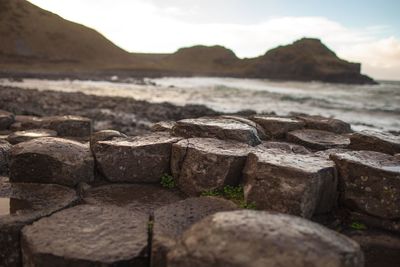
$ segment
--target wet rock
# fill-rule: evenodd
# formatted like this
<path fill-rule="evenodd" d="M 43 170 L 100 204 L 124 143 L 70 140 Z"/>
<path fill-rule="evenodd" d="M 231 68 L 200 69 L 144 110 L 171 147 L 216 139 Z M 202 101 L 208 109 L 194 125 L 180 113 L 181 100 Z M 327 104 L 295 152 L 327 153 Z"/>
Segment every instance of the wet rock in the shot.
<path fill-rule="evenodd" d="M 148 215 L 137 212 L 126 212 L 126 209 L 115 207 L 103 207 L 88 205 L 81 205 L 57 213 L 36 222 L 22 230 L 22 252 L 25 266 L 51 267 L 58 266 L 142 266 L 147 266 L 147 236 Z"/>
<path fill-rule="evenodd" d="M 0 183 L 0 266 L 22 266 L 22 260 L 20 254 L 20 231 L 24 225 L 29 224 L 42 217 L 47 216 L 53 213 L 77 202 L 78 198 L 74 190 L 57 185 L 32 184 L 16 183 L 9 183 L 3 180 Z"/>
<path fill-rule="evenodd" d="M 315 213 L 324 213 L 329 212 L 336 203 L 337 195 L 337 177 L 334 162 L 310 155 L 302 155 L 289 153 L 285 153 L 279 150 L 269 150 L 268 152 L 258 153 L 250 153 L 248 157 L 244 171 L 245 186 L 244 187 L 245 198 L 247 203 L 254 203 L 258 209 L 271 210 L 310 218 Z"/>
<path fill-rule="evenodd" d="M 214 189 L 220 189 L 226 185 L 237 185 L 241 180 L 242 174 L 242 170 L 245 164 L 247 155 L 252 147 L 245 144 L 233 141 L 215 139 L 211 138 L 192 138 L 183 140 L 173 145 L 172 151 L 171 168 L 173 176 L 180 190 L 191 196 L 199 196 L 202 192 Z"/>
<path fill-rule="evenodd" d="M 358 244 L 352 240 L 344 236 L 312 222 L 294 216 L 258 211 L 241 210 L 230 212 L 221 212 L 210 216 L 195 224 L 185 232 L 179 244 L 170 251 L 167 256 L 168 266 L 175 267 L 193 266 L 202 267 L 218 267 L 227 266 L 244 267 L 273 266 L 312 267 L 326 266 L 337 267 L 364 267 L 363 255 Z"/>
<path fill-rule="evenodd" d="M 125 184 L 113 184 L 90 188 L 84 192 L 84 196 L 83 198 L 84 202 L 88 204 L 101 206 L 110 205 L 127 208 L 130 210 L 146 213 L 151 213 L 154 209 L 182 200 L 183 198 L 182 194 L 175 190 L 166 189 L 159 186 L 151 185 L 143 185 L 137 184 L 133 185 Z"/>
<path fill-rule="evenodd" d="M 38 138 L 45 137 L 56 137 L 58 133 L 52 130 L 44 129 L 31 129 L 33 130 L 19 131 L 15 132 L 9 135 L 7 139 L 11 144 L 16 144 Z"/>
<path fill-rule="evenodd" d="M 388 219 L 400 219 L 400 161 L 392 156 L 378 152 L 366 151 L 353 151 L 351 152 L 340 153 L 331 155 L 331 159 L 335 161 L 340 176 L 341 194 L 341 201 L 348 207 L 375 216 Z"/>
<path fill-rule="evenodd" d="M 94 151 L 94 146 L 100 141 L 108 141 L 113 139 L 114 138 L 127 138 L 127 136 L 126 135 L 114 130 L 101 130 L 103 131 L 99 131 L 92 134 L 90 138 L 90 146 L 92 151 Z"/>
<path fill-rule="evenodd" d="M 260 144 L 261 140 L 257 134 L 257 129 L 244 123 L 232 119 L 214 118 L 200 118 L 198 119 L 187 119 L 178 121 L 173 128 L 173 134 L 179 136 L 187 138 L 196 137 L 205 137 L 216 138 L 224 140 L 233 140 L 245 143 L 254 146 Z"/>
<path fill-rule="evenodd" d="M 0 110 L 0 130 L 5 130 L 9 128 L 14 122 L 15 119 L 14 114 L 11 113 L 3 110 Z"/>
<path fill-rule="evenodd" d="M 346 123 L 346 122 L 336 119 L 323 117 L 321 116 L 298 116 L 297 118 L 305 123 L 306 128 L 327 131 L 339 134 L 349 133 L 352 132 L 350 124 Z"/>
<path fill-rule="evenodd" d="M 363 131 L 354 133 L 350 135 L 350 144 L 349 148 L 356 150 L 367 150 L 380 152 L 393 155 L 400 152 L 400 136 L 396 136 L 389 133 L 380 132 L 376 131 L 365 130 Z"/>
<path fill-rule="evenodd" d="M 209 215 L 222 211 L 228 211 L 237 209 L 236 205 L 230 201 L 224 199 L 213 197 L 201 197 L 197 198 L 191 198 L 174 203 L 157 209 L 154 214 L 154 219 L 151 262 L 153 267 L 166 267 L 166 255 L 175 244 L 184 231 L 188 229 L 192 225 Z"/>
<path fill-rule="evenodd" d="M 237 115 L 224 115 L 219 117 L 219 118 L 230 119 L 238 121 L 238 122 L 246 124 L 256 129 L 257 130 L 257 134 L 261 140 L 266 140 L 269 138 L 266 134 L 262 126 L 260 125 L 256 122 L 241 116 Z"/>
<path fill-rule="evenodd" d="M 156 132 L 162 132 L 166 131 L 167 132 L 171 132 L 173 127 L 175 126 L 176 122 L 172 121 L 161 121 L 156 123 L 151 126 L 151 131 Z"/>
<path fill-rule="evenodd" d="M 256 122 L 263 127 L 264 130 L 268 137 L 275 139 L 284 138 L 288 132 L 304 128 L 304 122 L 293 118 L 281 117 L 266 115 L 256 115 L 251 117 L 251 121 L 252 120 Z"/>
<path fill-rule="evenodd" d="M 36 139 L 18 144 L 13 147 L 11 151 L 10 168 L 10 181 L 15 182 L 26 182 L 49 183 L 59 184 L 69 186 L 74 186 L 81 182 L 89 182 L 93 181 L 94 171 L 94 161 L 90 151 L 89 146 L 73 141 L 59 138 L 49 137 Z"/>
<path fill-rule="evenodd" d="M 23 131 L 27 130 L 36 129 L 42 128 L 43 121 L 42 118 L 36 116 L 24 115 L 16 115 L 15 117 L 15 121 L 10 127 L 11 130 L 16 131 Z"/>
<path fill-rule="evenodd" d="M 95 147 L 94 151 L 98 169 L 110 182 L 128 182 L 135 183 L 139 182 L 154 183 L 159 183 L 162 175 L 170 173 L 170 164 L 172 144 L 180 140 L 180 138 L 171 136 L 167 133 L 153 133 L 153 134 L 128 138 L 117 139 L 109 141 L 99 141 Z"/>
<path fill-rule="evenodd" d="M 0 141 L 0 175 L 5 174 L 7 174 L 9 169 L 9 163 L 10 153 L 12 146 L 7 141 L 1 140 Z"/>
<path fill-rule="evenodd" d="M 321 150 L 335 148 L 346 148 L 350 143 L 348 136 L 340 135 L 326 131 L 316 130 L 297 130 L 287 133 L 287 139 L 291 142 L 297 143 L 305 146 L 312 149 L 317 150 Z"/>
<path fill-rule="evenodd" d="M 268 141 L 264 141 L 264 142 L 256 147 L 256 149 L 262 149 L 260 150 L 269 149 L 279 149 L 289 153 L 302 154 L 310 154 L 311 152 L 303 146 L 294 144 L 293 143 L 283 142 Z"/>
<path fill-rule="evenodd" d="M 42 118 L 43 122 L 42 121 L 43 128 L 49 129 L 53 130 L 57 132 L 59 136 L 68 137 L 86 137 L 91 135 L 92 129 L 92 123 L 90 119 L 84 117 L 67 115 L 69 116 L 56 116 L 46 117 Z"/>

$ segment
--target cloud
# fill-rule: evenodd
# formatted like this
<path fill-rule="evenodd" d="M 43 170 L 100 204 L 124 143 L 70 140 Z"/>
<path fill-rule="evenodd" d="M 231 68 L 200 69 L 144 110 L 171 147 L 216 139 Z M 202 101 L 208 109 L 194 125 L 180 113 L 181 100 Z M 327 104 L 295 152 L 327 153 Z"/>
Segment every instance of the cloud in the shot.
<path fill-rule="evenodd" d="M 75 21 L 96 29 L 121 47 L 129 51 L 142 52 L 174 52 L 180 47 L 201 44 L 209 45 L 220 44 L 232 49 L 240 57 L 252 57 L 264 54 L 267 50 L 280 45 L 290 43 L 302 37 L 314 37 L 319 38 L 339 55 L 345 59 L 362 63 L 364 72 L 376 78 L 400 79 L 400 40 L 394 36 L 382 36 L 389 29 L 385 26 L 377 25 L 372 27 L 358 28 L 350 28 L 324 17 L 273 17 L 260 22 L 251 24 L 229 23 L 207 23 L 206 18 L 202 21 L 188 19 L 188 14 L 195 14 L 199 10 L 194 4 L 190 8 L 179 5 L 180 1 L 172 1 L 174 5 L 165 5 L 157 4 L 157 1 L 131 0 L 119 0 L 117 5 L 115 1 L 99 0 L 57 0 L 32 0 L 30 1 L 52 11 L 70 20 Z"/>

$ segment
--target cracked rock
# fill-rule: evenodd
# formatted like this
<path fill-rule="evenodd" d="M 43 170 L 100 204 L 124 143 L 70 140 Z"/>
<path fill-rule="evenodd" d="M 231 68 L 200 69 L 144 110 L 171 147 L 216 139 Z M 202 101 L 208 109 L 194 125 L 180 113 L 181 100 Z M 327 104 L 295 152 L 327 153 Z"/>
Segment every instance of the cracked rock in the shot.
<path fill-rule="evenodd" d="M 278 139 L 284 138 L 288 132 L 304 128 L 304 122 L 293 118 L 281 117 L 266 115 L 255 115 L 250 118 L 257 123 L 262 126 L 266 134 L 269 138 Z"/>
<path fill-rule="evenodd" d="M 396 136 L 389 133 L 380 132 L 376 131 L 365 130 L 363 131 L 354 133 L 350 135 L 350 144 L 349 148 L 356 150 L 367 150 L 380 152 L 393 155 L 400 152 L 400 136 Z"/>
<path fill-rule="evenodd" d="M 290 142 L 293 142 L 298 144 L 303 145 L 308 148 L 316 150 L 322 150 L 334 148 L 346 148 L 350 143 L 350 139 L 346 136 L 337 134 L 326 131 L 316 130 L 297 130 L 288 133 L 287 138 Z"/>

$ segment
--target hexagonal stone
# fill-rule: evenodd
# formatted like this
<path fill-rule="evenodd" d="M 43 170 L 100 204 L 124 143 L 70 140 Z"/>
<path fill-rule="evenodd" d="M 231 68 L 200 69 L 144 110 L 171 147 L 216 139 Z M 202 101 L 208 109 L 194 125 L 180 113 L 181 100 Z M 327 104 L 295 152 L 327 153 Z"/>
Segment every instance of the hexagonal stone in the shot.
<path fill-rule="evenodd" d="M 333 133 L 325 131 L 315 130 L 298 130 L 287 133 L 287 139 L 291 142 L 306 146 L 308 148 L 316 150 L 321 150 L 333 148 L 346 148 L 350 143 L 350 139 L 346 136 Z"/>
<path fill-rule="evenodd" d="M 332 148 L 334 149 L 329 149 L 321 151 L 317 151 L 316 153 L 313 153 L 317 156 L 322 157 L 326 159 L 330 159 L 330 156 L 337 153 L 342 153 L 350 151 L 350 150 L 342 148 Z"/>
<path fill-rule="evenodd" d="M 147 266 L 147 238 L 148 215 L 137 212 L 129 212 L 125 209 L 111 206 L 102 207 L 89 205 L 81 205 L 57 213 L 36 222 L 22 230 L 22 252 L 25 266 L 51 267 L 58 266 L 86 266 L 90 267 L 105 266 Z"/>
<path fill-rule="evenodd" d="M 49 129 L 53 130 L 57 132 L 59 136 L 68 137 L 86 137 L 91 135 L 92 129 L 92 123 L 90 119 L 85 117 L 68 115 L 66 116 L 58 116 L 44 117 L 42 118 L 43 122 L 42 121 L 43 128 Z"/>
<path fill-rule="evenodd" d="M 172 152 L 171 167 L 173 176 L 180 190 L 191 196 L 197 196 L 205 191 L 222 188 L 226 185 L 237 185 L 241 181 L 242 175 L 242 170 L 246 161 L 247 155 L 253 148 L 245 144 L 233 141 L 222 140 L 210 138 L 192 138 L 183 140 L 173 145 Z"/>
<path fill-rule="evenodd" d="M 291 143 L 285 142 L 268 141 L 264 141 L 259 145 L 254 148 L 258 149 L 262 149 L 260 150 L 269 149 L 279 149 L 289 153 L 302 154 L 310 154 L 311 152 L 303 146 Z"/>
<path fill-rule="evenodd" d="M 103 131 L 99 131 L 92 134 L 90 138 L 90 146 L 92 151 L 94 151 L 94 146 L 100 141 L 108 141 L 113 139 L 114 138 L 124 138 L 128 137 L 126 135 L 114 130 L 101 130 Z"/>
<path fill-rule="evenodd" d="M 334 162 L 318 157 L 310 155 L 302 155 L 290 153 L 285 153 L 279 150 L 269 150 L 268 152 L 258 153 L 250 153 L 248 157 L 244 171 L 245 185 L 244 189 L 245 197 L 247 203 L 255 203 L 258 209 L 270 210 L 297 215 L 309 218 L 315 213 L 324 213 L 329 212 L 336 203 L 337 195 L 337 177 Z"/>
<path fill-rule="evenodd" d="M 172 121 L 162 121 L 160 122 L 154 123 L 151 127 L 151 131 L 156 132 L 162 132 L 166 131 L 167 132 L 171 132 L 173 127 L 175 126 L 176 122 Z"/>
<path fill-rule="evenodd" d="M 218 118 L 226 119 L 230 119 L 238 121 L 238 122 L 246 124 L 256 129 L 257 130 L 257 134 L 261 140 L 266 140 L 269 138 L 266 134 L 262 126 L 258 124 L 258 123 L 247 118 L 242 116 L 236 115 L 223 115 Z"/>
<path fill-rule="evenodd" d="M 3 174 L 7 174 L 9 169 L 9 163 L 10 153 L 12 146 L 7 141 L 1 140 L 0 141 L 0 175 Z"/>
<path fill-rule="evenodd" d="M 248 144 L 254 146 L 260 144 L 261 140 L 257 134 L 257 129 L 247 124 L 238 121 L 233 119 L 215 118 L 200 118 L 196 119 L 187 119 L 178 121 L 173 128 L 173 134 L 179 136 L 187 138 L 196 137 L 211 137 L 220 139 L 225 140 L 233 140 Z"/>
<path fill-rule="evenodd" d="M 348 133 L 352 132 L 350 124 L 347 123 L 343 121 L 336 119 L 323 117 L 321 116 L 298 116 L 297 118 L 305 123 L 306 127 L 307 128 L 319 130 L 327 131 L 339 134 Z"/>
<path fill-rule="evenodd" d="M 159 186 L 151 185 L 143 185 L 137 184 L 133 185 L 125 184 L 114 184 L 112 185 L 107 185 L 91 188 L 84 192 L 84 195 L 83 199 L 85 203 L 100 206 L 113 205 L 126 208 L 130 210 L 146 213 L 150 213 L 155 209 L 182 200 L 183 196 L 179 191 L 175 190 L 166 189 Z"/>
<path fill-rule="evenodd" d="M 179 244 L 170 251 L 167 256 L 168 266 L 175 267 L 193 266 L 200 267 L 220 267 L 224 266 L 247 267 L 273 266 L 310 267 L 330 266 L 335 267 L 364 267 L 364 258 L 359 246 L 356 242 L 340 234 L 330 230 L 320 225 L 294 216 L 258 211 L 240 210 L 242 211 L 219 212 L 204 219 L 194 225 L 185 232 Z"/>
<path fill-rule="evenodd" d="M 347 206 L 353 209 L 361 211 L 374 216 L 389 219 L 400 219 L 400 160 L 392 156 L 378 152 L 366 151 L 352 151 L 350 152 L 340 153 L 331 155 L 337 166 L 339 172 L 341 183 L 341 201 Z"/>
<path fill-rule="evenodd" d="M 38 138 L 45 137 L 55 137 L 57 136 L 57 132 L 47 129 L 31 129 L 33 130 L 19 131 L 15 132 L 9 135 L 7 139 L 11 144 L 16 144 Z"/>
<path fill-rule="evenodd" d="M 350 135 L 350 144 L 349 148 L 356 150 L 364 150 L 375 151 L 393 155 L 400 152 L 400 136 L 396 136 L 389 133 L 367 130 L 362 131 L 354 133 Z"/>
<path fill-rule="evenodd" d="M 59 138 L 49 137 L 35 139 L 18 144 L 13 147 L 11 151 L 10 170 L 10 181 L 15 182 L 25 182 L 52 183 L 70 186 L 74 186 L 81 182 L 91 182 L 94 178 L 94 161 L 88 145 L 86 145 L 73 141 Z"/>
<path fill-rule="evenodd" d="M 152 183 L 159 183 L 163 175 L 170 173 L 170 164 L 172 144 L 180 140 L 180 138 L 171 136 L 167 133 L 153 133 L 153 134 L 128 138 L 123 138 L 106 141 L 97 142 L 94 151 L 98 169 L 110 182 L 128 182 L 135 183 L 139 182 Z"/>
<path fill-rule="evenodd" d="M 16 183 L 9 183 L 3 180 L 0 184 L 0 266 L 22 266 L 22 260 L 20 256 L 20 231 L 24 225 L 30 224 L 41 217 L 48 216 L 53 213 L 77 202 L 78 198 L 75 191 L 71 189 L 57 185 L 53 185 Z"/>
<path fill-rule="evenodd" d="M 256 122 L 263 127 L 265 132 L 269 138 L 276 138 L 274 139 L 284 138 L 288 132 L 304 128 L 305 124 L 304 122 L 293 118 L 284 117 L 280 117 L 268 115 L 256 115 L 249 118 Z"/>
<path fill-rule="evenodd" d="M 14 114 L 11 113 L 3 110 L 0 110 L 0 130 L 5 130 L 7 129 L 14 123 L 15 119 Z"/>
<path fill-rule="evenodd" d="M 184 231 L 188 229 L 192 225 L 209 215 L 222 211 L 228 211 L 237 209 L 236 205 L 230 201 L 224 199 L 213 197 L 201 197 L 197 198 L 189 198 L 157 209 L 154 214 L 154 223 L 152 237 L 152 249 L 151 262 L 153 267 L 166 267 L 166 256 L 169 251 L 176 243 Z"/>

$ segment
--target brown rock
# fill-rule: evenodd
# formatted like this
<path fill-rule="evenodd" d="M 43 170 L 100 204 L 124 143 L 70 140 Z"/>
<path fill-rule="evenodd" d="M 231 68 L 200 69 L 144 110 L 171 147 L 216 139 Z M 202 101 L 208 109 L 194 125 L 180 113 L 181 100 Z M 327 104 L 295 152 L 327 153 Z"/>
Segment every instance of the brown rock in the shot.
<path fill-rule="evenodd" d="M 288 132 L 304 128 L 304 122 L 296 119 L 284 117 L 280 117 L 267 115 L 256 115 L 251 117 L 251 121 L 252 120 L 256 122 L 263 127 L 264 130 L 268 137 L 275 139 L 284 138 Z"/>
<path fill-rule="evenodd" d="M 254 148 L 263 150 L 268 149 L 279 149 L 289 153 L 302 154 L 310 154 L 311 152 L 303 146 L 294 144 L 292 143 L 285 142 L 267 141 L 263 141 L 262 144 L 261 144 Z"/>
<path fill-rule="evenodd" d="M 171 132 L 173 127 L 175 126 L 176 122 L 172 121 L 161 121 L 156 123 L 151 126 L 151 131 L 156 132 L 162 132 L 166 131 L 167 132 Z"/>
<path fill-rule="evenodd" d="M 351 143 L 348 137 L 325 131 L 317 130 L 298 130 L 287 133 L 287 139 L 291 142 L 297 143 L 305 146 L 309 148 L 317 150 L 321 150 L 333 148 L 345 148 Z"/>
<path fill-rule="evenodd" d="M 19 131 L 15 132 L 9 135 L 7 139 L 11 144 L 16 144 L 38 138 L 45 137 L 56 137 L 58 133 L 52 130 L 44 129 L 31 129 L 33 130 Z"/>
<path fill-rule="evenodd" d="M 11 130 L 16 131 L 22 131 L 26 130 L 37 129 L 42 128 L 43 121 L 42 118 L 36 116 L 22 115 L 16 115 L 15 117 L 15 121 L 10 127 Z"/>
<path fill-rule="evenodd" d="M 12 146 L 7 141 L 1 140 L 0 141 L 0 175 L 5 174 L 7 174 L 9 169 L 9 163 L 10 153 Z"/>
<path fill-rule="evenodd" d="M 381 229 L 386 231 L 395 233 L 400 234 L 400 221 L 399 219 L 395 220 L 384 219 L 379 217 L 369 215 L 364 213 L 353 211 L 351 211 L 347 216 L 350 221 L 355 222 L 361 222 L 367 226 L 369 228 L 377 229 Z"/>
<path fill-rule="evenodd" d="M 338 153 L 344 153 L 349 151 L 351 150 L 340 148 L 332 148 L 334 149 L 329 149 L 321 151 L 314 153 L 315 155 L 326 159 L 329 160 L 331 155 Z"/>
<path fill-rule="evenodd" d="M 336 119 L 323 117 L 321 116 L 298 116 L 297 118 L 305 123 L 306 128 L 327 131 L 339 134 L 349 133 L 352 132 L 350 124 L 347 123 L 343 121 Z"/>
<path fill-rule="evenodd" d="M 130 182 L 135 183 L 139 182 L 154 183 L 159 183 L 162 176 L 166 173 L 170 173 L 170 164 L 172 144 L 180 140 L 180 138 L 172 137 L 167 133 L 153 133 L 153 134 L 128 138 L 116 139 L 109 141 L 101 141 L 96 144 L 94 153 L 99 171 L 111 182 Z"/>
<path fill-rule="evenodd" d="M 340 178 L 341 201 L 348 207 L 375 216 L 388 219 L 400 219 L 400 161 L 394 157 L 383 153 L 368 151 L 353 151 L 342 153 L 334 154 L 330 156 L 336 163 Z"/>
<path fill-rule="evenodd" d="M 154 214 L 154 223 L 152 237 L 152 252 L 151 259 L 152 267 L 166 267 L 166 255 L 175 244 L 185 230 L 186 230 L 192 225 L 209 215 L 222 211 L 228 211 L 237 209 L 236 205 L 230 201 L 224 199 L 213 197 L 201 197 L 197 198 L 191 198 L 174 203 L 157 209 Z"/>
<path fill-rule="evenodd" d="M 84 267 L 113 266 L 147 266 L 147 233 L 148 215 L 137 212 L 129 212 L 125 209 L 111 206 L 103 207 L 88 205 L 81 205 L 57 213 L 36 222 L 22 230 L 22 252 L 25 266 L 49 267 L 60 266 L 80 266 Z"/>
<path fill-rule="evenodd" d="M 250 153 L 248 157 L 244 171 L 245 185 L 244 189 L 245 197 L 247 203 L 255 203 L 257 208 L 282 212 L 310 218 L 315 213 L 325 213 L 330 211 L 335 204 L 337 196 L 337 177 L 333 161 L 326 160 L 310 155 L 302 155 L 282 152 L 281 150 L 269 150 L 268 152 L 258 153 Z"/>
<path fill-rule="evenodd" d="M 261 140 L 266 140 L 269 138 L 266 134 L 262 126 L 260 125 L 256 122 L 246 118 L 242 116 L 236 115 L 224 115 L 219 117 L 225 119 L 230 119 L 238 121 L 238 122 L 246 124 L 256 129 L 257 130 L 257 134 Z"/>
<path fill-rule="evenodd" d="M 47 137 L 36 139 L 18 144 L 13 147 L 11 151 L 10 172 L 10 181 L 15 182 L 25 182 L 52 183 L 70 186 L 74 186 L 81 182 L 89 182 L 93 181 L 94 169 L 94 161 L 90 151 L 89 146 L 74 141 L 58 138 Z"/>
<path fill-rule="evenodd" d="M 101 130 L 103 131 L 99 131 L 92 134 L 90 138 L 90 146 L 92 151 L 94 151 L 94 146 L 100 141 L 108 141 L 113 139 L 114 138 L 127 138 L 127 136 L 126 135 L 114 130 Z"/>
<path fill-rule="evenodd" d="M 215 118 L 200 118 L 198 119 L 187 119 L 179 121 L 176 124 L 173 128 L 173 134 L 179 136 L 187 138 L 196 137 L 209 137 L 216 138 L 224 140 L 233 140 L 245 143 L 254 146 L 260 144 L 261 140 L 257 134 L 257 129 L 244 123 L 238 121 L 233 119 Z"/>
<path fill-rule="evenodd" d="M 241 180 L 243 167 L 244 167 L 247 155 L 252 148 L 245 144 L 233 141 L 220 140 L 209 138 L 193 138 L 183 140 L 173 145 L 172 152 L 171 167 L 173 176 L 180 190 L 191 196 L 197 196 L 203 192 L 214 189 L 220 189 L 226 185 L 238 185 Z"/>
<path fill-rule="evenodd" d="M 357 132 L 350 135 L 350 144 L 349 148 L 356 150 L 364 150 L 375 151 L 393 155 L 400 152 L 400 136 L 396 136 L 389 133 L 365 130 L 366 131 Z"/>
<path fill-rule="evenodd" d="M 194 225 L 185 232 L 180 242 L 167 255 L 168 267 L 185 267 L 189 266 L 204 267 L 221 267 L 225 266 L 246 267 L 273 266 L 312 267 L 328 266 L 333 267 L 364 267 L 364 260 L 363 255 L 358 244 L 345 236 L 330 230 L 320 225 L 294 216 L 258 211 L 240 210 L 242 211 L 219 212 L 204 219 Z"/>
<path fill-rule="evenodd" d="M 42 118 L 42 122 L 43 128 L 49 129 L 53 130 L 57 132 L 59 136 L 68 137 L 86 137 L 91 135 L 92 129 L 92 123 L 90 119 L 84 117 L 67 115 L 69 116 L 56 116 L 46 117 Z"/>
<path fill-rule="evenodd" d="M 0 110 L 0 130 L 5 130 L 9 128 L 14 122 L 15 119 L 14 114 L 11 113 L 3 110 Z"/>

